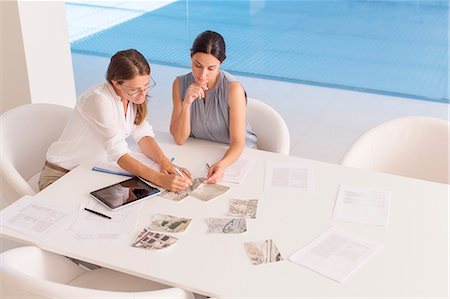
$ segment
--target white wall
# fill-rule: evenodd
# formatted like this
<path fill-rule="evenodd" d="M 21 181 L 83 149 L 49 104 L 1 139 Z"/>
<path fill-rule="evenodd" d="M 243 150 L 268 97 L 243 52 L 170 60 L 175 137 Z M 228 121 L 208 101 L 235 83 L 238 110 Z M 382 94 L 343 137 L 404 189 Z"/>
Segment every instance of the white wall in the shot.
<path fill-rule="evenodd" d="M 16 1 L 0 1 L 0 90 L 0 113 L 18 105 L 29 103 L 31 98 L 29 89 L 24 50 L 18 11 L 18 6 Z M 0 177 L 0 209 L 3 208 L 19 195 Z M 0 238 L 0 252 L 19 246 L 20 244 L 6 239 Z"/>
<path fill-rule="evenodd" d="M 0 18 L 1 22 L 0 29 L 0 113 L 18 105 L 29 103 L 31 99 L 27 73 L 24 49 L 18 9 L 18 5 L 16 1 L 0 1 Z"/>
<path fill-rule="evenodd" d="M 9 1 L 0 1 L 1 30 L 0 39 L 0 112 L 3 112 L 13 107 L 28 103 L 51 103 L 74 107 L 76 99 L 71 57 L 64 3 L 63 1 Z"/>
<path fill-rule="evenodd" d="M 27 67 L 31 98 L 33 103 L 52 103 L 66 106 L 73 107 L 76 99 L 69 40 L 64 2 L 60 1 L 51 2 L 47 1 L 19 1 L 18 6 L 24 46 Z"/>

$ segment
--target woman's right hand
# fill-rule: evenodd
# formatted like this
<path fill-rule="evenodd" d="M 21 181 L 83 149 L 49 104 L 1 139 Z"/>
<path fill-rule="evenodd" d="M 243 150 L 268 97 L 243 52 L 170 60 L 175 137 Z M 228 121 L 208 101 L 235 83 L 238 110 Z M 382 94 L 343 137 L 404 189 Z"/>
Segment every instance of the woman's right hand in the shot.
<path fill-rule="evenodd" d="M 158 185 L 168 190 L 178 192 L 184 190 L 190 186 L 192 185 L 192 181 L 188 178 L 173 174 L 166 174 L 160 173 L 159 176 Z"/>
<path fill-rule="evenodd" d="M 206 85 L 200 85 L 195 83 L 191 83 L 193 84 L 190 84 L 186 92 L 184 100 L 184 103 L 189 104 L 190 104 L 195 100 L 198 98 L 202 98 L 201 99 L 205 98 L 205 94 L 208 89 Z"/>

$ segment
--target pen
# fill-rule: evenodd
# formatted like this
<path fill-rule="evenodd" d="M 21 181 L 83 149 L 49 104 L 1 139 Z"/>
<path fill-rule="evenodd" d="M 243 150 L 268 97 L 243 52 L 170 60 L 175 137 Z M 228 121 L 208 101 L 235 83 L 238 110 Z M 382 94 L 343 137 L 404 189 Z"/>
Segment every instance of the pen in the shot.
<path fill-rule="evenodd" d="M 184 177 L 186 176 L 181 172 L 179 168 L 175 166 L 175 170 L 179 176 Z M 173 162 L 175 158 L 173 156 L 170 160 L 170 162 Z"/>
<path fill-rule="evenodd" d="M 113 219 L 109 216 L 96 211 L 92 210 L 88 208 L 84 208 L 84 210 L 85 210 L 92 213 L 97 215 L 108 219 Z"/>
<path fill-rule="evenodd" d="M 178 167 L 175 167 L 175 171 L 178 172 L 176 173 L 182 177 L 185 177 L 183 173 L 182 173 Z"/>
<path fill-rule="evenodd" d="M 206 162 L 206 165 L 208 169 L 210 169 L 210 165 Z"/>

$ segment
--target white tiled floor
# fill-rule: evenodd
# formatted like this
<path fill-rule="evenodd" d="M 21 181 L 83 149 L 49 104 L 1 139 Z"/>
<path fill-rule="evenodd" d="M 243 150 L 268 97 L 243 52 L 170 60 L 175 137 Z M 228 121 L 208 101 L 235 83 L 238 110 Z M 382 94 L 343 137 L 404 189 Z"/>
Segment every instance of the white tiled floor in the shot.
<path fill-rule="evenodd" d="M 291 136 L 291 154 L 297 156 L 334 163 L 338 163 L 347 149 L 356 138 L 371 127 L 393 118 L 414 115 L 424 115 L 449 120 L 449 105 L 424 101 L 351 91 L 245 77 L 236 76 L 247 90 L 248 96 L 266 102 L 279 112 L 286 122 L 289 128 Z M 152 64 L 152 75 L 158 84 L 151 93 L 149 119 L 155 130 L 168 131 L 172 105 L 171 94 L 173 79 L 178 75 L 188 72 L 188 69 Z M 72 54 L 77 95 L 81 94 L 85 90 L 92 85 L 103 80 L 109 59 L 100 57 Z"/>

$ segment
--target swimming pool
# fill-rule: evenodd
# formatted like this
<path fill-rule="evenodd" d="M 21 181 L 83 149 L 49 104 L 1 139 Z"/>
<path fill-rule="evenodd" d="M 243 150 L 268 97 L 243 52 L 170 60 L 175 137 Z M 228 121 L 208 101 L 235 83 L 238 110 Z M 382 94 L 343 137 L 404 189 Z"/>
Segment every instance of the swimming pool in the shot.
<path fill-rule="evenodd" d="M 227 58 L 222 67 L 235 74 L 385 94 L 449 103 L 448 50 L 448 1 L 363 1 L 353 0 L 319 1 L 209 1 L 181 0 L 147 11 L 127 7 L 127 2 L 122 2 L 120 7 L 104 7 L 103 2 L 87 3 L 68 3 L 69 27 L 71 18 L 77 9 L 114 10 L 115 15 L 127 14 L 132 16 L 123 22 L 118 22 L 99 31 L 71 41 L 72 52 L 107 57 L 122 49 L 135 48 L 142 52 L 150 62 L 178 66 L 190 67 L 189 50 L 196 35 L 207 29 L 218 31 L 223 35 L 227 43 Z M 96 22 L 97 17 L 85 18 L 84 23 Z"/>

